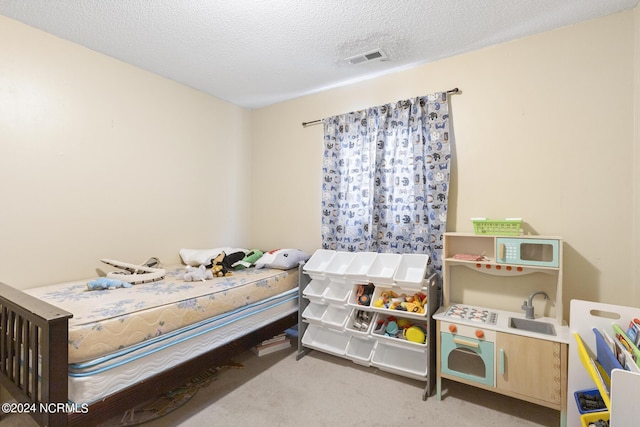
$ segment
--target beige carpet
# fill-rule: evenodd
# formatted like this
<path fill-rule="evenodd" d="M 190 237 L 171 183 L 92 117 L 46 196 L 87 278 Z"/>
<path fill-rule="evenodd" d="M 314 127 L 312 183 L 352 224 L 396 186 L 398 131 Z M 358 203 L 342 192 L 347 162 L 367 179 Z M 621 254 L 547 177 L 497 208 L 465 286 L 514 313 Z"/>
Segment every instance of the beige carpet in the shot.
<path fill-rule="evenodd" d="M 417 426 L 421 425 L 448 426 L 559 426 L 559 412 L 457 383 L 445 381 L 443 401 L 438 401 L 434 395 L 426 401 L 422 400 L 423 382 L 407 379 L 372 368 L 365 368 L 343 359 L 314 351 L 297 361 L 293 349 L 258 358 L 249 352 L 234 360 L 246 366 L 241 370 L 228 370 L 220 373 L 217 379 L 201 390 L 182 408 L 145 425 L 151 427 L 225 425 L 244 426 L 371 426 Z"/>
<path fill-rule="evenodd" d="M 439 401 L 433 396 L 426 401 L 421 400 L 423 383 L 383 372 L 373 368 L 365 368 L 343 359 L 314 351 L 297 361 L 294 347 L 259 358 L 249 351 L 233 359 L 243 365 L 244 369 L 226 369 L 219 372 L 215 379 L 196 392 L 184 405 L 162 417 L 144 424 L 149 427 L 198 426 L 309 426 L 417 426 L 422 425 L 443 426 L 559 426 L 559 412 L 454 382 L 443 381 L 443 400 Z M 0 421 L 0 426 L 31 426 L 30 420 L 23 417 L 10 417 Z"/>

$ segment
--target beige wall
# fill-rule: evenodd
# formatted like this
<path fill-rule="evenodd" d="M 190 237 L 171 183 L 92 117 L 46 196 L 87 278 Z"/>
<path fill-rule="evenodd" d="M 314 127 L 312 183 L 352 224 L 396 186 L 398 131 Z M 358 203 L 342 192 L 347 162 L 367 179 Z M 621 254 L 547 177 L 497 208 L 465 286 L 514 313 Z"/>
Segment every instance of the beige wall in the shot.
<path fill-rule="evenodd" d="M 463 93 L 451 97 L 453 124 L 456 139 L 451 194 L 449 231 L 471 231 L 470 216 L 523 216 L 531 232 L 562 235 L 565 239 L 565 304 L 573 297 L 640 306 L 640 273 L 635 263 L 640 253 L 640 170 L 638 119 L 640 52 L 639 9 L 442 60 L 387 76 L 311 95 L 250 112 L 0 16 L 0 195 L 3 205 L 0 215 L 0 279 L 20 289 L 51 282 L 94 276 L 101 257 L 138 262 L 155 255 L 167 262 L 178 261 L 178 248 L 235 245 L 263 248 L 297 247 L 311 252 L 319 247 L 322 126 L 301 127 L 302 122 L 458 86 Z"/>
<path fill-rule="evenodd" d="M 248 241 L 249 205 L 249 144 L 250 112 L 157 76 L 0 16 L 0 224 L 0 280 L 18 288 L 26 288 L 41 284 L 94 277 L 102 257 L 140 263 L 150 256 L 157 256 L 166 263 L 177 262 L 179 248 L 242 244 Z"/>
<path fill-rule="evenodd" d="M 568 301 L 575 298 L 614 303 L 640 305 L 636 288 L 640 285 L 634 261 L 638 259 L 637 205 L 634 213 L 634 200 L 638 200 L 638 153 L 634 146 L 634 126 L 638 126 L 634 100 L 638 98 L 637 60 L 638 9 L 445 59 L 395 74 L 304 97 L 255 111 L 252 117 L 253 160 L 251 237 L 256 247 L 291 244 L 312 251 L 320 246 L 320 211 L 322 126 L 302 127 L 301 122 L 456 87 L 463 92 L 451 98 L 455 148 L 449 214 L 448 231 L 472 231 L 471 216 L 503 217 L 522 216 L 528 225 L 526 230 L 537 234 L 560 235 L 566 240 L 564 251 L 565 281 L 564 286 L 565 318 L 568 318 Z"/>
<path fill-rule="evenodd" d="M 634 215 L 633 224 L 634 248 L 632 261 L 634 270 L 633 276 L 635 285 L 629 292 L 630 295 L 629 300 L 635 306 L 640 306 L 640 4 L 634 10 L 635 33 L 634 40 L 634 46 L 635 60 L 634 73 L 635 79 L 634 86 L 635 90 L 634 117 L 635 117 L 634 128 L 634 188 L 633 198 L 634 202 Z"/>

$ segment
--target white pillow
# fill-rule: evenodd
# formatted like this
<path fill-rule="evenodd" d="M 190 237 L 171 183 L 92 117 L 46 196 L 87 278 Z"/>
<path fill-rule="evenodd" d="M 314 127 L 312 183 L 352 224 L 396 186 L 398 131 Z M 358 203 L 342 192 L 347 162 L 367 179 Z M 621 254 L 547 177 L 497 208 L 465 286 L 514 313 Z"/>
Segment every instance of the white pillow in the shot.
<path fill-rule="evenodd" d="M 297 249 L 280 249 L 276 250 L 273 250 L 264 254 L 255 264 L 255 268 L 261 268 L 265 267 L 286 270 L 296 267 L 301 261 L 306 261 L 311 257 L 306 253 Z"/>
<path fill-rule="evenodd" d="M 222 252 L 229 254 L 237 252 L 242 252 L 247 253 L 248 249 L 225 247 L 219 247 L 221 248 L 205 249 L 181 249 L 179 253 L 184 264 L 196 267 L 209 264 L 212 260 Z"/>

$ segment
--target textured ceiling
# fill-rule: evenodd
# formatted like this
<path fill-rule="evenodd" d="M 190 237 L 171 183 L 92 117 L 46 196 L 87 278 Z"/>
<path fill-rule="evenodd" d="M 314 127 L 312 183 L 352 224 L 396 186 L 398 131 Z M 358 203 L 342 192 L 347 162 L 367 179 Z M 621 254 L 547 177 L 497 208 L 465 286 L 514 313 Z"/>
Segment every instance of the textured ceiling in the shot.
<path fill-rule="evenodd" d="M 311 93 L 369 78 L 476 49 L 618 12 L 637 6 L 638 0 L 272 0 L 0 0 L 0 14 L 24 23 L 246 108 L 258 108 Z M 373 61 L 352 65 L 344 59 L 379 48 L 389 57 L 384 61 Z"/>

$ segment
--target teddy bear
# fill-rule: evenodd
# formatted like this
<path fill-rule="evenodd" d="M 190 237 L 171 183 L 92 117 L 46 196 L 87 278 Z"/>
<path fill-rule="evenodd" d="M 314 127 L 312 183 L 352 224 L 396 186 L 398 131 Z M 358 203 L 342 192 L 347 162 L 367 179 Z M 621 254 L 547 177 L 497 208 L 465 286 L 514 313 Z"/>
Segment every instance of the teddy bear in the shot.
<path fill-rule="evenodd" d="M 211 270 L 209 270 L 203 265 L 198 267 L 188 266 L 185 267 L 186 272 L 178 276 L 180 278 L 185 281 L 196 281 L 200 280 L 204 281 L 206 280 L 213 279 L 214 276 Z"/>

